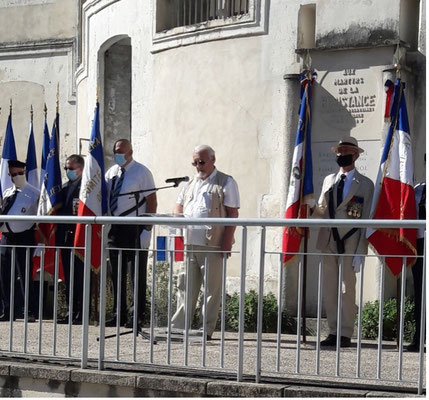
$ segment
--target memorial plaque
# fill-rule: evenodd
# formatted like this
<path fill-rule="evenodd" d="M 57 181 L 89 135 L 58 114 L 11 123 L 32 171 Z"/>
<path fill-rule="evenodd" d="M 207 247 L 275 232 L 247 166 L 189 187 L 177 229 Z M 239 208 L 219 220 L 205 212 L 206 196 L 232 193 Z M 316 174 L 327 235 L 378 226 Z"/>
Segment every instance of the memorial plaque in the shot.
<path fill-rule="evenodd" d="M 339 168 L 336 162 L 336 154 L 330 149 L 338 143 L 338 140 L 334 142 L 316 142 L 312 144 L 313 172 L 315 198 L 317 200 L 322 188 L 324 177 L 330 174 L 339 172 Z M 367 176 L 374 182 L 376 180 L 381 156 L 380 147 L 380 140 L 371 140 L 365 141 L 358 141 L 360 147 L 365 150 L 360 156 L 356 162 L 356 169 L 363 175 Z"/>
<path fill-rule="evenodd" d="M 376 114 L 375 112 L 378 101 L 379 83 L 374 72 L 370 69 L 346 69 L 339 71 L 327 72 L 320 82 L 323 89 L 320 95 L 320 114 L 322 119 L 329 127 L 340 130 L 350 130 L 352 124 L 353 127 L 359 127 L 366 123 Z"/>

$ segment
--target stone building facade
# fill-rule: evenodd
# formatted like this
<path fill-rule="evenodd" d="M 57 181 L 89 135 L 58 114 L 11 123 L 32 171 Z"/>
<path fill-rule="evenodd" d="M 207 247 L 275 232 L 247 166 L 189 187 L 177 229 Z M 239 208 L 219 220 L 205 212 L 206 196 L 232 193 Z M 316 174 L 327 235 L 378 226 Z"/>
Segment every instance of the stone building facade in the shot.
<path fill-rule="evenodd" d="M 239 184 L 242 202 L 240 217 L 278 218 L 284 214 L 297 121 L 300 88 L 296 77 L 303 68 L 304 57 L 308 52 L 318 76 L 313 99 L 313 157 L 316 198 L 320 192 L 323 176 L 336 167 L 329 147 L 347 132 L 358 139 L 365 151 L 358 168 L 375 181 L 384 133 L 384 81 L 394 77 L 393 57 L 399 43 L 403 54 L 402 78 L 407 84 L 406 92 L 413 143 L 416 182 L 424 179 L 423 158 L 425 145 L 425 0 L 95 0 L 0 0 L 0 138 L 9 112 L 9 99 L 13 97 L 14 125 L 19 157 L 25 157 L 30 103 L 35 110 L 36 146 L 40 151 L 43 119 L 43 103 L 47 103 L 49 123 L 53 120 L 58 84 L 63 157 L 74 152 L 85 153 L 98 89 L 100 94 L 101 124 L 107 166 L 112 165 L 112 144 L 119 137 L 129 137 L 133 142 L 136 159 L 146 164 L 153 172 L 156 184 L 161 185 L 167 177 L 192 175 L 191 156 L 193 147 L 202 143 L 210 144 L 216 151 L 218 168 L 234 176 Z M 257 287 L 260 231 L 249 230 L 248 247 L 247 288 Z M 378 265 L 375 259 L 367 263 L 365 299 L 372 300 L 378 296 Z M 279 265 L 278 255 L 267 255 L 265 273 L 266 291 L 276 291 Z M 296 266 L 286 269 L 287 306 L 292 309 L 296 299 Z M 315 312 L 315 262 L 310 261 L 308 275 L 308 313 Z M 228 291 L 238 290 L 239 256 L 232 256 L 228 275 Z M 171 212 L 177 191 L 159 191 L 159 212 Z M 281 245 L 280 231 L 268 230 L 267 250 L 278 251 Z M 393 295 L 397 285 L 389 275 L 386 296 Z M 308 246 L 314 249 L 314 233 Z"/>

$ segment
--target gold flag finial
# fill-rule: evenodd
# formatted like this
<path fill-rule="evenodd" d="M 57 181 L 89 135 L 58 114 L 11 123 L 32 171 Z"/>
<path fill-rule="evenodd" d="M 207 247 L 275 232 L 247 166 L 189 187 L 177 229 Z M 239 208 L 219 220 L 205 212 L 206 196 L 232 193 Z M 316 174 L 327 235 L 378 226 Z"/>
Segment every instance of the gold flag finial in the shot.
<path fill-rule="evenodd" d="M 12 98 L 10 98 L 10 114 L 12 114 Z"/>
<path fill-rule="evenodd" d="M 45 121 L 47 118 L 47 107 L 45 102 L 44 104 L 44 111 Z"/>
<path fill-rule="evenodd" d="M 31 123 L 33 120 L 33 107 L 31 104 L 30 109 Z"/>
<path fill-rule="evenodd" d="M 399 79 L 402 67 L 401 63 L 402 63 L 403 54 L 399 43 L 398 42 L 396 50 L 393 57 L 393 63 L 396 71 L 396 75 Z"/>
<path fill-rule="evenodd" d="M 100 90 L 99 85 L 97 85 L 96 96 L 96 103 L 99 103 L 99 98 Z"/>

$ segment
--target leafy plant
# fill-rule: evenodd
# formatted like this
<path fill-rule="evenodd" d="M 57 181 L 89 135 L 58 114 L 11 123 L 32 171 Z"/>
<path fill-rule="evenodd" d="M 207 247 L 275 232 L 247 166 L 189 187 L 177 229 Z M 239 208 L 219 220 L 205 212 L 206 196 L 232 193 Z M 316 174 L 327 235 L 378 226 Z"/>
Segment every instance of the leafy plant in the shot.
<path fill-rule="evenodd" d="M 366 303 L 362 311 L 362 337 L 366 339 L 374 339 L 378 338 L 379 320 L 379 300 Z M 397 311 L 396 298 L 391 298 L 384 302 L 383 307 L 383 340 L 392 340 L 396 338 L 399 330 L 399 325 L 397 322 Z M 415 331 L 414 310 L 414 302 L 408 297 L 406 297 L 405 302 L 404 325 L 404 339 L 407 341 L 411 341 Z"/>

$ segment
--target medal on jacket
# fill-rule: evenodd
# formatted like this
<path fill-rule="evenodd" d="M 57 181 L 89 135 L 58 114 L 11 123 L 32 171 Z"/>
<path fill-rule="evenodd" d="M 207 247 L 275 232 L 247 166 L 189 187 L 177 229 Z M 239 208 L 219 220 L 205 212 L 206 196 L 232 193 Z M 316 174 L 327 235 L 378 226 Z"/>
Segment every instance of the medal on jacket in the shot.
<path fill-rule="evenodd" d="M 361 218 L 363 209 L 363 197 L 355 196 L 353 196 L 351 200 L 348 202 L 347 209 L 347 215 L 352 218 Z"/>

